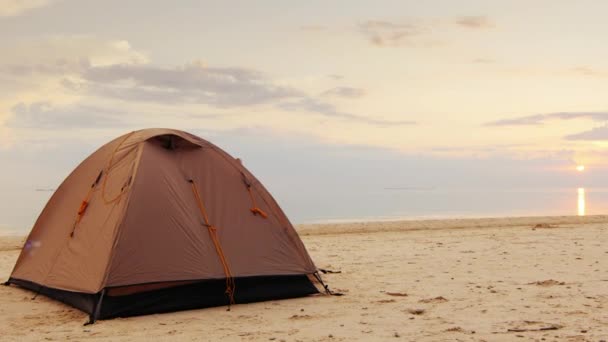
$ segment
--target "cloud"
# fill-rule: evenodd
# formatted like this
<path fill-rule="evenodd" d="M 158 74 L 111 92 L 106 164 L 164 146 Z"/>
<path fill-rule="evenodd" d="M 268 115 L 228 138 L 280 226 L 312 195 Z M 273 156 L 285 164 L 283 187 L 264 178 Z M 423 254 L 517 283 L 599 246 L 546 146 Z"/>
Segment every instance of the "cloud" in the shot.
<path fill-rule="evenodd" d="M 36 102 L 31 104 L 19 103 L 12 108 L 13 116 L 8 119 L 6 126 L 10 128 L 56 129 L 59 128 L 88 128 L 111 127 L 119 127 L 125 125 L 124 116 L 119 112 L 98 107 L 80 104 L 63 106 L 58 106 L 54 105 L 49 102 Z"/>
<path fill-rule="evenodd" d="M 64 36 L 59 36 L 50 36 L 34 39 L 23 39 L 12 45 L 7 46 L 0 56 L 0 76 L 13 78 L 19 80 L 37 78 L 62 78 L 72 75 L 80 75 L 89 68 L 123 64 L 136 65 L 149 63 L 145 54 L 133 48 L 127 40 L 106 40 L 86 35 Z"/>
<path fill-rule="evenodd" d="M 48 6 L 57 1 L 58 0 L 0 0 L 0 17 L 6 17 L 17 16 L 22 14 L 28 11 Z"/>
<path fill-rule="evenodd" d="M 52 75 L 80 73 L 90 66 L 90 61 L 85 59 L 77 60 L 58 59 L 47 63 L 31 64 L 10 64 L 0 68 L 0 72 L 6 75 L 25 77 L 35 75 Z"/>
<path fill-rule="evenodd" d="M 33 38 L 23 38 L 6 45 L 0 57 L 0 131 L 0 146 L 10 146 L 18 140 L 24 140 L 25 129 L 15 128 L 26 125 L 27 120 L 20 122 L 16 115 L 22 115 L 40 120 L 42 126 L 48 125 L 57 108 L 81 101 L 83 105 L 91 103 L 90 98 L 82 99 L 84 94 L 66 86 L 82 85 L 81 75 L 89 68 L 113 64 L 146 63 L 148 58 L 142 52 L 134 50 L 126 40 L 107 40 L 85 35 L 46 35 Z M 43 103 L 52 103 L 52 109 Z M 50 111 L 44 115 L 35 112 Z M 9 127 L 8 119 L 13 126 Z"/>
<path fill-rule="evenodd" d="M 349 98 L 354 99 L 363 97 L 366 93 L 364 89 L 351 87 L 336 87 L 326 91 L 321 94 L 321 96 L 332 97 Z"/>
<path fill-rule="evenodd" d="M 444 41 L 440 40 L 433 36 L 435 32 L 443 29 L 444 31 L 452 28 L 454 24 L 467 29 L 476 30 L 493 28 L 494 24 L 486 16 L 464 16 L 456 19 L 444 20 L 410 20 L 399 22 L 384 20 L 370 20 L 359 22 L 357 26 L 358 31 L 364 35 L 368 40 L 372 44 L 379 47 L 386 47 L 421 46 L 425 47 L 443 45 Z"/>
<path fill-rule="evenodd" d="M 41 133 L 57 136 L 74 133 L 69 129 L 89 127 L 95 129 L 97 121 L 105 128 L 134 124 L 183 123 L 186 116 L 203 119 L 215 119 L 215 127 L 237 127 L 255 122 L 265 112 L 282 122 L 285 116 L 318 123 L 318 116 L 361 124 L 384 126 L 414 124 L 410 121 L 393 121 L 377 119 L 340 110 L 331 101 L 337 99 L 355 99 L 365 95 L 364 89 L 344 86 L 335 87 L 319 94 L 312 94 L 295 86 L 283 83 L 258 70 L 235 67 L 215 67 L 196 61 L 179 66 L 161 66 L 150 63 L 145 55 L 123 40 L 102 40 L 87 36 L 52 36 L 21 42 L 8 48 L 6 53 L 0 56 L 0 80 L 11 85 L 7 92 L 0 92 L 0 144 L 6 145 L 15 141 L 15 136 L 24 141 Z M 173 114 L 180 117 L 172 121 Z"/>
<path fill-rule="evenodd" d="M 484 126 L 522 126 L 537 125 L 541 125 L 546 119 L 546 115 L 532 115 L 530 116 L 520 117 L 512 119 L 503 119 L 486 123 L 485 122 Z"/>
<path fill-rule="evenodd" d="M 593 129 L 579 133 L 570 135 L 563 137 L 567 140 L 576 141 L 595 141 L 608 140 L 608 128 L 607 124 L 602 126 L 593 128 Z"/>
<path fill-rule="evenodd" d="M 358 24 L 359 31 L 367 37 L 367 38 L 373 45 L 381 47 L 386 46 L 399 46 L 416 44 L 418 42 L 414 39 L 417 38 L 427 31 L 420 25 L 409 23 L 396 23 L 388 21 L 378 20 L 368 20 Z"/>
<path fill-rule="evenodd" d="M 484 16 L 463 16 L 456 19 L 456 24 L 462 27 L 469 29 L 489 29 L 495 27 L 494 23 Z"/>
<path fill-rule="evenodd" d="M 331 104 L 311 98 L 306 98 L 291 102 L 286 102 L 279 104 L 279 107 L 285 110 L 294 111 L 306 111 L 318 113 L 331 118 L 345 119 L 356 122 L 378 126 L 386 127 L 393 126 L 417 125 L 417 122 L 408 120 L 393 121 L 369 118 L 339 111 Z"/>
<path fill-rule="evenodd" d="M 410 121 L 398 121 L 378 120 L 339 111 L 329 102 L 310 96 L 295 88 L 277 85 L 262 73 L 254 70 L 238 68 L 214 68 L 194 63 L 182 67 L 170 69 L 147 65 L 118 65 L 88 69 L 82 76 L 88 82 L 86 90 L 97 95 L 125 100 L 166 103 L 171 104 L 190 102 L 222 107 L 236 107 L 269 104 L 288 111 L 309 111 L 333 118 L 349 119 L 358 122 L 381 126 L 415 124 Z M 359 98 L 365 94 L 363 89 L 349 87 L 337 87 L 322 93 L 323 97 Z"/>
<path fill-rule="evenodd" d="M 564 120 L 585 119 L 595 121 L 608 121 L 608 112 L 556 112 L 558 113 L 541 114 L 526 116 L 510 119 L 504 119 L 485 123 L 484 126 L 528 126 L 541 125 L 552 120 Z"/>
<path fill-rule="evenodd" d="M 88 35 L 52 35 L 30 39 L 24 38 L 11 45 L 7 45 L 0 57 L 0 64 L 3 70 L 20 67 L 20 71 L 37 72 L 64 72 L 69 67 L 80 71 L 83 67 L 122 64 L 144 64 L 149 62 L 146 54 L 133 48 L 128 41 L 119 39 L 101 39 L 97 37 Z"/>
<path fill-rule="evenodd" d="M 569 69 L 571 72 L 577 75 L 595 77 L 608 77 L 608 72 L 606 71 L 597 69 L 592 67 L 584 66 L 580 66 Z"/>
<path fill-rule="evenodd" d="M 150 65 L 115 65 L 89 68 L 82 74 L 82 78 L 87 82 L 86 88 L 92 93 L 108 97 L 139 101 L 170 103 L 186 102 L 191 103 L 202 103 L 222 107 L 246 106 L 270 103 L 280 100 L 303 96 L 302 92 L 290 87 L 277 85 L 260 72 L 253 70 L 241 68 L 215 68 L 205 66 L 198 61 L 181 67 L 171 68 L 166 68 Z"/>
<path fill-rule="evenodd" d="M 4 70 L 14 75 L 33 74 L 55 75 L 62 78 L 60 84 L 67 91 L 82 95 L 130 102 L 151 103 L 166 105 L 202 104 L 222 108 L 232 108 L 261 105 L 269 105 L 283 110 L 295 112 L 305 111 L 317 113 L 332 118 L 350 119 L 357 122 L 380 126 L 414 124 L 410 121 L 394 121 L 371 119 L 337 110 L 334 105 L 323 99 L 312 96 L 296 88 L 278 84 L 263 73 L 255 70 L 243 68 L 226 68 L 210 67 L 200 62 L 194 62 L 178 67 L 162 67 L 147 63 L 126 63 L 95 66 L 85 59 L 74 61 L 61 60 L 45 64 L 23 65 L 12 65 Z M 329 89 L 321 94 L 321 98 L 341 98 L 352 99 L 362 97 L 366 93 L 363 89 L 342 86 Z M 36 110 L 42 110 L 46 107 L 37 105 Z"/>

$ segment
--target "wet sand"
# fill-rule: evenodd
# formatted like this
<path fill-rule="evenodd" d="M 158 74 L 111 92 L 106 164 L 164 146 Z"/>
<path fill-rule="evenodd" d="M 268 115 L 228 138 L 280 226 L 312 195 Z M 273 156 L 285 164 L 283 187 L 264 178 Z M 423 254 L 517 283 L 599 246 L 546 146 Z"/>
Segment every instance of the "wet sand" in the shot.
<path fill-rule="evenodd" d="M 322 276 L 333 290 L 343 292 L 344 296 L 320 296 L 233 306 L 230 312 L 223 307 L 103 321 L 91 326 L 82 326 L 87 319 L 86 314 L 41 296 L 31 301 L 33 293 L 14 287 L 0 286 L 0 341 L 78 340 L 143 341 L 147 340 L 224 341 L 256 340 L 265 341 L 382 341 L 386 340 L 423 341 L 608 341 L 608 216 L 587 217 L 552 217 L 349 223 L 298 226 L 301 236 L 318 267 L 342 272 Z M 0 237 L 0 279 L 7 279 L 18 254 L 23 237 Z"/>

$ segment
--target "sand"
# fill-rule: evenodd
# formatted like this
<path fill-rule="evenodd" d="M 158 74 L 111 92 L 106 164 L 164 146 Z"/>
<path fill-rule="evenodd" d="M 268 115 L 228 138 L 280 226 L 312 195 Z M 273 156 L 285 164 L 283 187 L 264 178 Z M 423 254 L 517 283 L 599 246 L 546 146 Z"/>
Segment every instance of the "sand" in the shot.
<path fill-rule="evenodd" d="M 301 236 L 318 267 L 342 271 L 323 276 L 334 290 L 342 292 L 344 296 L 319 296 L 234 306 L 230 312 L 223 307 L 103 321 L 91 326 L 82 326 L 87 319 L 85 314 L 42 296 L 32 301 L 32 293 L 15 287 L 0 286 L 0 341 L 76 340 L 147 341 L 151 340 L 236 341 L 382 341 L 386 340 L 425 341 L 608 341 L 608 216 L 585 217 L 518 218 L 356 223 L 299 226 Z M 18 254 L 22 238 L 2 237 L 0 241 L 0 279 L 7 279 Z"/>

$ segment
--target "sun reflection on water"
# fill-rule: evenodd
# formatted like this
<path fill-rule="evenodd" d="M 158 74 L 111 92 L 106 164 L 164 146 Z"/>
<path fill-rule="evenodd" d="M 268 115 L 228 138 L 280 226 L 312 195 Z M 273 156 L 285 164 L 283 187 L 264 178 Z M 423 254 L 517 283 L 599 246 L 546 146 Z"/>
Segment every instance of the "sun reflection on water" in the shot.
<path fill-rule="evenodd" d="M 585 189 L 583 188 L 579 188 L 577 189 L 578 193 L 578 203 L 577 201 L 578 216 L 585 216 L 586 207 L 585 194 Z"/>

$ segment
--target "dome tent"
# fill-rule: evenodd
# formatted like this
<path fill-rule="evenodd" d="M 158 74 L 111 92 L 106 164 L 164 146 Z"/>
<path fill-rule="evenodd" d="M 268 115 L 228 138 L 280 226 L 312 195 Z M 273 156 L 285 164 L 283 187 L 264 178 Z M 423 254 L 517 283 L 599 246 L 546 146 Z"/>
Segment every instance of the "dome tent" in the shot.
<path fill-rule="evenodd" d="M 86 159 L 69 175 L 55 192 L 40 215 L 27 239 L 7 284 L 15 284 L 71 305 L 89 314 L 91 323 L 95 320 L 230 304 L 305 296 L 318 293 L 323 285 L 314 264 L 291 223 L 267 190 L 241 163 L 213 144 L 185 132 L 167 129 L 145 129 L 124 135 L 103 146 Z"/>

